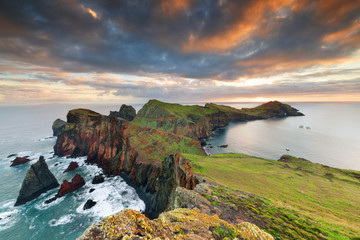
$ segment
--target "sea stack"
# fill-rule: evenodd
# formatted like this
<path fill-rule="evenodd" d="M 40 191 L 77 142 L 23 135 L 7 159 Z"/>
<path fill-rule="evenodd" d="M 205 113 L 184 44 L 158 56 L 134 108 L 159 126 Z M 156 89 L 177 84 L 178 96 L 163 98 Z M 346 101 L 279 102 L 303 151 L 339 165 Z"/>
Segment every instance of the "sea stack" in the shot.
<path fill-rule="evenodd" d="M 54 176 L 48 168 L 48 167 L 43 156 L 40 156 L 39 160 L 34 164 L 32 164 L 30 168 L 27 172 L 23 181 L 15 206 L 21 205 L 36 198 L 45 192 L 51 189 L 59 186 L 59 184 Z"/>

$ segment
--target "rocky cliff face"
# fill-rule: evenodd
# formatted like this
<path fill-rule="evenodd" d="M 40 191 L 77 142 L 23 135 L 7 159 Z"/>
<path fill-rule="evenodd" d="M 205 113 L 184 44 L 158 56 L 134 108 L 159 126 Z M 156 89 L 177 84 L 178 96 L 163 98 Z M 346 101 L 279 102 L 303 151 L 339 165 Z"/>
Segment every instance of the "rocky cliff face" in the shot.
<path fill-rule="evenodd" d="M 37 162 L 31 166 L 27 172 L 22 184 L 15 206 L 21 205 L 36 198 L 41 194 L 51 189 L 60 186 L 56 179 L 54 175 L 50 172 L 43 156 L 41 156 Z"/>
<path fill-rule="evenodd" d="M 100 165 L 112 158 L 116 156 L 121 149 L 121 143 L 118 128 L 121 124 L 121 120 L 107 117 L 87 109 L 76 109 L 70 111 L 67 115 L 67 122 L 61 132 L 58 136 L 56 144 L 54 147 L 54 154 L 61 156 L 87 156 L 87 161 L 91 163 L 96 163 Z"/>
<path fill-rule="evenodd" d="M 143 127 L 132 123 L 111 117 L 104 116 L 89 110 L 81 109 L 77 109 L 69 112 L 67 116 L 67 124 L 59 135 L 55 147 L 55 154 L 62 156 L 87 156 L 87 162 L 97 164 L 104 169 L 107 174 L 118 174 L 123 173 L 129 176 L 129 180 L 136 186 L 141 187 L 147 192 L 153 194 L 155 199 L 149 208 L 152 216 L 156 216 L 167 207 L 167 199 L 172 191 L 177 186 L 182 186 L 191 189 L 195 186 L 195 178 L 191 172 L 191 168 L 187 161 L 183 160 L 179 154 L 171 155 L 162 161 L 165 157 L 171 153 L 177 152 L 181 148 L 200 154 L 202 153 L 200 142 L 184 137 L 160 130 L 147 127 Z M 171 181 L 167 180 L 171 177 Z"/>

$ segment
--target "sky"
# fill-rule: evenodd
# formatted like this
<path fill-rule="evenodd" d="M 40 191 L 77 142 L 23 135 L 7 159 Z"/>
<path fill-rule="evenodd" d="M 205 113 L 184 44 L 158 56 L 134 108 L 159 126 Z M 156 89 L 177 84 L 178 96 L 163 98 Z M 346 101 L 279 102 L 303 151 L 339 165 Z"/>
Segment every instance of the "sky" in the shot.
<path fill-rule="evenodd" d="M 170 102 L 260 102 L 275 100 L 287 102 L 348 101 L 360 101 L 360 0 L 166 0 L 107 0 L 97 1 L 75 0 L 0 0 L 0 105 L 20 105 L 54 103 L 143 103 L 150 99 L 157 99 Z"/>

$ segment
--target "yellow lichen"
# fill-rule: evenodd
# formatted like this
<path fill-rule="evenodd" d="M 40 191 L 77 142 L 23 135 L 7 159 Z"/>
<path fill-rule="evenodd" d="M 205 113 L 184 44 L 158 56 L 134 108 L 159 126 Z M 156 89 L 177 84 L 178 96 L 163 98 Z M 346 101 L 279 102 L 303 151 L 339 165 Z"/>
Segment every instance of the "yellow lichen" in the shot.
<path fill-rule="evenodd" d="M 217 235 L 216 228 L 225 229 L 233 234 L 231 238 L 236 239 L 235 235 L 244 239 L 251 240 L 255 239 L 266 240 L 273 240 L 273 237 L 260 229 L 256 225 L 249 223 L 241 223 L 236 226 L 221 219 L 216 215 L 211 216 L 204 213 L 197 209 L 179 209 L 181 208 L 162 213 L 158 219 L 150 220 L 139 212 L 132 210 L 124 210 L 116 214 L 110 216 L 104 219 L 98 224 L 89 227 L 97 229 L 98 236 L 94 236 L 94 231 L 87 230 L 79 239 L 81 240 L 104 239 L 145 239 L 149 240 L 158 239 L 210 239 Z M 225 236 L 225 239 L 230 239 L 229 236 Z"/>

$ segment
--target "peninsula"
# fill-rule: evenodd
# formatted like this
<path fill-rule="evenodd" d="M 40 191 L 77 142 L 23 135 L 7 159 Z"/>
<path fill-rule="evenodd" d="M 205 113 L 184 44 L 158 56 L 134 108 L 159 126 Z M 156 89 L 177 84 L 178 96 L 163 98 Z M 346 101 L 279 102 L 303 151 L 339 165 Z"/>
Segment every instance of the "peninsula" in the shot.
<path fill-rule="evenodd" d="M 210 136 L 213 130 L 226 126 L 232 121 L 249 121 L 278 117 L 303 116 L 298 110 L 288 105 L 276 101 L 267 103 L 251 109 L 236 109 L 225 105 L 207 104 L 205 106 L 172 104 L 151 100 L 133 117 L 134 110 L 127 106 L 117 113 L 113 112 L 107 116 L 85 109 L 76 109 L 69 111 L 66 122 L 57 122 L 53 126 L 57 136 L 57 141 L 54 147 L 55 153 L 60 156 L 87 156 L 87 162 L 98 165 L 108 174 L 121 175 L 136 188 L 139 194 L 147 204 L 145 216 L 138 212 L 127 210 L 108 217 L 101 222 L 93 225 L 79 239 L 99 239 L 104 238 L 115 239 L 127 237 L 148 239 L 159 237 L 190 239 L 196 235 L 202 238 L 216 238 L 271 239 L 275 238 L 288 239 L 302 238 L 309 239 L 335 239 L 341 236 L 349 236 L 341 239 L 355 238 L 360 230 L 359 221 L 360 211 L 357 207 L 360 201 L 360 172 L 336 169 L 289 156 L 284 156 L 278 161 L 261 159 L 241 154 L 226 154 L 206 156 L 202 148 L 203 140 Z M 131 120 L 120 117 L 130 115 L 121 111 L 131 111 Z"/>

